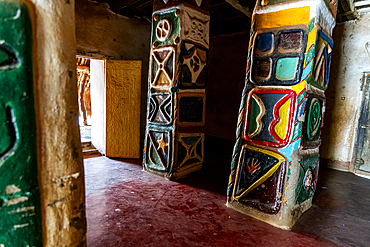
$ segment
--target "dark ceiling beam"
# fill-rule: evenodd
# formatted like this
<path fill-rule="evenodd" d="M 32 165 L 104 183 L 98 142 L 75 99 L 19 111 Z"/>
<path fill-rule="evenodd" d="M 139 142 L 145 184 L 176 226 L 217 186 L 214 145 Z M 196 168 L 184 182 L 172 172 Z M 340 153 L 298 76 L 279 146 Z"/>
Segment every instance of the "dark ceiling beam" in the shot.
<path fill-rule="evenodd" d="M 254 6 L 256 1 L 246 1 L 248 4 L 248 6 L 244 5 L 241 5 L 239 0 L 225 0 L 225 2 L 226 2 L 232 6 L 234 8 L 244 14 L 249 18 L 251 18 Z"/>
<path fill-rule="evenodd" d="M 359 17 L 356 9 L 354 6 L 353 0 L 339 0 L 338 7 L 337 21 L 340 22 L 348 21 L 349 20 L 353 20 Z"/>
<path fill-rule="evenodd" d="M 211 8 L 214 7 L 224 6 L 228 3 L 225 2 L 221 2 L 214 4 L 210 3 L 210 6 Z"/>
<path fill-rule="evenodd" d="M 135 0 L 137 1 L 123 0 L 119 1 L 115 0 L 109 0 L 108 3 L 112 11 L 117 12 L 123 9 L 124 8 L 129 6 L 144 12 L 147 10 L 142 9 L 148 6 L 152 6 L 152 0 Z"/>
<path fill-rule="evenodd" d="M 233 20 L 241 18 L 244 18 L 246 16 L 242 15 L 235 15 L 233 16 L 225 19 L 228 20 Z"/>

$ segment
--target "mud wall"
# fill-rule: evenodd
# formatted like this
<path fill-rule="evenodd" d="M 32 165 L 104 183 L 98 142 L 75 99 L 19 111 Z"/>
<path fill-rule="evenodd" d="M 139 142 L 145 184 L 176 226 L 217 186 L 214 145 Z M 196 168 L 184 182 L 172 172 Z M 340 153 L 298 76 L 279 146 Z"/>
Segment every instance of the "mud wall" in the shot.
<path fill-rule="evenodd" d="M 338 23 L 333 32 L 334 45 L 330 77 L 329 87 L 326 93 L 327 97 L 327 106 L 324 126 L 322 130 L 322 143 L 320 151 L 321 157 L 326 161 L 328 166 L 339 170 L 350 171 L 354 169 L 356 136 L 362 100 L 362 83 L 363 72 L 370 71 L 370 58 L 365 48 L 366 42 L 370 41 L 370 32 L 367 31 L 370 24 L 370 14 L 361 15 L 359 19 L 342 23 Z"/>

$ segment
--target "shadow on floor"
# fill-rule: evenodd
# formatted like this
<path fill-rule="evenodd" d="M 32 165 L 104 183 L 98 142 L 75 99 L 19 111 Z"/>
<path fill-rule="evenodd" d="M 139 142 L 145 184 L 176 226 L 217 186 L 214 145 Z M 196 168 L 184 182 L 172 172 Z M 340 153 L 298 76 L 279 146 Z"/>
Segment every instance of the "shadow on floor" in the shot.
<path fill-rule="evenodd" d="M 179 183 L 186 184 L 191 186 L 218 193 L 223 195 L 226 197 L 226 192 L 228 185 L 228 181 L 230 173 L 230 167 L 233 148 L 234 142 L 214 137 L 208 136 L 205 139 L 205 156 L 203 165 L 200 171 L 189 175 L 188 177 L 178 180 Z"/>
<path fill-rule="evenodd" d="M 329 169 L 321 166 L 320 170 L 317 190 L 313 202 L 313 206 L 303 214 L 291 231 L 311 236 L 318 236 L 323 237 L 333 242 L 346 246 L 370 246 L 370 180 L 365 178 L 360 177 L 353 174 Z"/>
<path fill-rule="evenodd" d="M 292 231 L 312 237 L 319 237 L 327 239 L 341 245 L 348 246 L 370 246 L 370 180 L 352 174 L 321 167 L 320 170 L 317 188 L 313 201 L 313 205 L 309 210 L 305 212 L 292 229 Z M 201 171 L 179 181 L 181 183 L 222 194 L 226 196 L 226 191 L 233 147 L 233 142 L 207 136 L 206 151 L 205 163 Z"/>

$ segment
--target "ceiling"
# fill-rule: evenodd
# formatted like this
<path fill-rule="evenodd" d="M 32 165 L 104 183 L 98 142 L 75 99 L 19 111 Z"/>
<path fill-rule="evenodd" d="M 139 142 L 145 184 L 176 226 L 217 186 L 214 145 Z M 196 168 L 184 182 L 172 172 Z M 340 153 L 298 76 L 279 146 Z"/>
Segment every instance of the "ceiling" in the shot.
<path fill-rule="evenodd" d="M 210 14 L 212 22 L 210 26 L 210 36 L 246 31 L 249 31 L 250 27 L 250 17 L 246 15 L 246 9 L 253 9 L 255 4 L 255 0 L 233 0 L 229 1 L 241 6 L 239 8 L 240 10 L 223 0 L 210 0 Z M 97 2 L 105 2 L 110 6 L 110 10 L 122 16 L 144 18 L 151 21 L 152 17 L 153 4 L 153 0 L 97 0 Z"/>
<path fill-rule="evenodd" d="M 212 22 L 210 26 L 210 36 L 246 31 L 249 31 L 250 27 L 250 16 L 255 4 L 255 0 L 210 0 L 210 14 Z M 151 21 L 151 17 L 153 8 L 153 0 L 94 0 L 97 2 L 103 2 L 109 4 L 110 10 L 120 15 L 125 16 L 130 18 L 135 17 L 140 18 L 144 18 Z M 342 0 L 338 0 L 338 10 L 337 21 L 340 22 L 355 19 L 358 15 L 355 7 L 354 7 L 358 2 L 365 3 L 363 7 L 370 7 L 369 0 Z M 355 1 L 355 5 L 352 2 Z"/>

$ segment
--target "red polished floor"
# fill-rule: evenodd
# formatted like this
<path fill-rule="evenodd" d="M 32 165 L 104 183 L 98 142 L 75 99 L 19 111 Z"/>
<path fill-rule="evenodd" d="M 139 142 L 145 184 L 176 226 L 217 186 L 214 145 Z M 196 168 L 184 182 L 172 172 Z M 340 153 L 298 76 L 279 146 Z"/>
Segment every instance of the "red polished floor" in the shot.
<path fill-rule="evenodd" d="M 328 197 L 325 193 L 334 187 L 330 184 L 319 183 L 320 188 L 313 207 L 305 213 L 297 223 L 293 231 L 281 230 L 225 207 L 228 168 L 222 168 L 214 162 L 227 162 L 227 158 L 208 159 L 202 171 L 177 182 L 168 181 L 162 178 L 142 171 L 140 161 L 116 160 L 103 157 L 85 159 L 85 163 L 87 219 L 87 243 L 89 247 L 102 246 L 209 246 L 359 246 L 370 246 L 370 215 L 368 207 L 361 208 L 363 215 L 359 212 L 354 212 L 350 216 L 346 210 L 353 210 L 345 205 L 345 196 L 343 201 L 335 196 Z M 344 175 L 355 175 L 326 169 L 322 169 L 320 178 L 331 177 L 335 184 L 335 178 Z M 362 202 L 354 205 L 370 205 L 369 199 L 362 198 Z M 370 181 L 359 177 L 352 178 L 359 179 L 365 185 L 370 185 Z M 346 190 L 339 186 L 338 190 Z M 370 186 L 366 189 L 369 193 Z"/>

